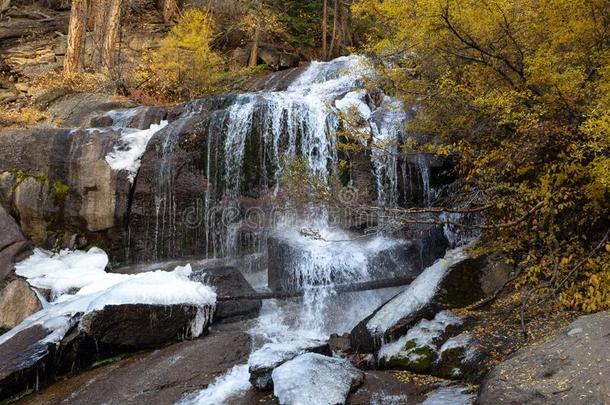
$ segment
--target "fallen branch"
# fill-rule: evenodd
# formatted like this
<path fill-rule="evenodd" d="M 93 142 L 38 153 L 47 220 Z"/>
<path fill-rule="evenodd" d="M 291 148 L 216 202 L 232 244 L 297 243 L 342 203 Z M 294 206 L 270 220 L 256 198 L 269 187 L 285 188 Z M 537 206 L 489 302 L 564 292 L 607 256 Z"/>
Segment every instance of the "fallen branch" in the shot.
<path fill-rule="evenodd" d="M 364 291 L 375 290 L 403 286 L 411 283 L 416 278 L 413 276 L 406 276 L 390 279 L 378 280 L 359 283 L 339 285 L 334 287 L 334 292 L 339 293 L 344 293 Z M 234 296 L 223 296 L 217 297 L 217 301 L 222 302 L 226 302 L 242 300 L 256 300 L 279 299 L 283 299 L 300 297 L 304 295 L 306 291 L 300 290 L 287 291 L 262 293 L 246 295 Z M 309 290 L 321 290 L 329 286 L 319 286 Z"/>

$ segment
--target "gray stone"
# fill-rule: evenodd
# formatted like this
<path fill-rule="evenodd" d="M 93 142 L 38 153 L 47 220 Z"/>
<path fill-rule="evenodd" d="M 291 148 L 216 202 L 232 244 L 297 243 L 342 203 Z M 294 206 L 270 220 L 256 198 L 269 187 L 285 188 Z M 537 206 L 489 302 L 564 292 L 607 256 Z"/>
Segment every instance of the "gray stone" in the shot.
<path fill-rule="evenodd" d="M 16 262 L 25 258 L 31 253 L 31 244 L 24 236 L 15 220 L 8 213 L 0 203 L 0 230 L 3 230 L 0 233 L 0 285 L 8 277 L 12 274 Z"/>
<path fill-rule="evenodd" d="M 36 294 L 30 287 L 27 282 L 21 279 L 17 279 L 7 285 L 4 289 L 0 291 L 0 329 L 9 330 L 16 326 L 29 316 L 42 309 L 41 303 Z"/>
<path fill-rule="evenodd" d="M 177 403 L 187 395 L 194 394 L 205 388 L 221 375 L 236 365 L 246 363 L 251 345 L 249 335 L 239 330 L 213 332 L 200 339 L 178 343 L 155 351 L 136 354 L 130 357 L 97 367 L 67 379 L 63 379 L 20 400 L 18 404 L 54 405 L 59 403 L 74 404 L 92 404 L 101 402 L 111 405 L 168 404 Z"/>
<path fill-rule="evenodd" d="M 568 327 L 557 335 L 545 341 L 522 348 L 492 370 L 485 378 L 480 388 L 478 401 L 480 405 L 513 404 L 597 404 L 601 405 L 610 403 L 610 386 L 607 379 L 610 374 L 610 312 L 606 311 L 591 315 L 580 317 Z"/>
<path fill-rule="evenodd" d="M 245 297 L 257 294 L 241 273 L 235 267 L 215 267 L 198 270 L 196 268 L 190 278 L 203 283 L 212 287 L 219 297 Z M 214 314 L 214 321 L 235 321 L 257 317 L 263 302 L 259 299 L 235 299 L 233 300 L 218 300 Z"/>

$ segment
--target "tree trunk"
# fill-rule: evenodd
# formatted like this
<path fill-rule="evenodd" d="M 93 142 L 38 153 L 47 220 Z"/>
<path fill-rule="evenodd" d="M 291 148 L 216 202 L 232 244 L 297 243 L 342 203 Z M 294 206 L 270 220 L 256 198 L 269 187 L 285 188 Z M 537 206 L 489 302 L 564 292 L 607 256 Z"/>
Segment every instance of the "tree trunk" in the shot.
<path fill-rule="evenodd" d="M 335 46 L 338 41 L 337 34 L 338 36 L 338 30 L 340 11 L 340 5 L 339 0 L 334 0 L 334 7 L 333 28 L 331 42 L 328 58 L 332 58 L 334 55 L 334 50 Z"/>
<path fill-rule="evenodd" d="M 173 21 L 178 14 L 181 4 L 180 0 L 163 0 L 161 5 L 163 18 L 166 23 Z"/>
<path fill-rule="evenodd" d="M 324 0 L 323 5 L 322 31 L 322 54 L 323 54 L 322 58 L 325 59 L 327 58 L 327 27 L 328 7 L 327 0 Z"/>
<path fill-rule="evenodd" d="M 102 49 L 103 61 L 102 67 L 104 71 L 109 72 L 115 65 L 115 51 L 118 40 L 120 27 L 123 0 L 108 0 L 107 9 L 108 7 L 108 15 Z"/>
<path fill-rule="evenodd" d="M 91 14 L 90 28 L 93 33 L 91 55 L 91 67 L 95 70 L 99 70 L 103 63 L 103 47 L 107 30 L 108 20 L 108 14 L 109 8 L 104 4 L 104 0 L 90 0 Z"/>
<path fill-rule="evenodd" d="M 253 41 L 249 59 L 249 67 L 253 67 L 258 65 L 259 45 L 260 41 L 260 31 L 259 22 L 257 22 L 257 26 L 255 30 Z"/>
<path fill-rule="evenodd" d="M 69 27 L 68 38 L 68 42 L 64 64 L 64 70 L 65 74 L 71 75 L 81 71 L 83 66 L 83 55 L 85 36 L 85 28 L 87 21 L 87 0 L 74 0 L 72 4 Z"/>

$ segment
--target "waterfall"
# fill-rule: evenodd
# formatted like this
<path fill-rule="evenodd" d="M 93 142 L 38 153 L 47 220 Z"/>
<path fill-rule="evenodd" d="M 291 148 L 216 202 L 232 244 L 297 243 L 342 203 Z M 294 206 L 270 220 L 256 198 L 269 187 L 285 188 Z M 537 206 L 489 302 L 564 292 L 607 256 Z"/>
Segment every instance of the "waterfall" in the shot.
<path fill-rule="evenodd" d="M 351 186 L 360 176 L 367 193 L 372 192 L 370 203 L 388 207 L 430 204 L 430 170 L 425 160 L 415 166 L 400 155 L 400 145 L 409 135 L 404 131 L 408 118 L 402 103 L 388 96 L 374 97 L 365 89 L 363 77 L 373 75 L 365 58 L 351 55 L 328 62 L 313 62 L 285 90 L 223 95 L 193 101 L 182 106 L 180 117 L 154 136 L 146 152 L 154 158 L 154 195 L 145 190 L 143 208 L 131 218 L 141 215 L 141 220 L 130 221 L 130 260 L 198 255 L 213 258 L 231 257 L 260 252 L 259 246 L 264 245 L 267 230 L 254 230 L 242 225 L 247 209 L 262 197 L 275 195 L 286 164 L 294 157 L 301 157 L 317 177 L 329 180 L 334 176 L 345 176 L 339 167 L 339 161 L 347 158 L 339 146 L 346 141 L 341 137 L 346 128 L 345 115 L 358 120 L 363 141 L 371 151 L 363 153 L 364 169 L 340 178 L 344 186 Z M 407 171 L 420 178 L 418 184 L 424 184 L 425 198 L 420 197 L 422 189 L 418 187 L 404 188 L 404 175 Z M 114 114 L 121 123 L 135 113 Z"/>

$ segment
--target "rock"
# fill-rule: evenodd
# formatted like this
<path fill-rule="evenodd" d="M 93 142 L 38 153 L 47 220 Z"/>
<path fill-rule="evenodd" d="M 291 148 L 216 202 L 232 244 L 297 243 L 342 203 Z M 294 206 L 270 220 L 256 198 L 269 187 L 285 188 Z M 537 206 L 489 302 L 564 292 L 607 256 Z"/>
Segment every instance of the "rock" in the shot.
<path fill-rule="evenodd" d="M 450 271 L 451 267 L 467 258 L 466 254 L 463 249 L 459 248 L 447 252 L 445 256 L 420 274 L 417 279 L 404 290 L 375 311 L 352 329 L 350 336 L 352 348 L 359 352 L 372 353 L 378 350 L 382 342 L 392 342 L 405 335 L 408 330 L 423 318 L 432 319 L 439 309 L 437 301 L 440 284 Z"/>
<path fill-rule="evenodd" d="M 434 366 L 432 374 L 438 377 L 449 379 L 457 379 L 473 381 L 478 381 L 486 369 L 483 365 L 483 357 L 481 347 L 469 332 L 463 332 L 458 335 L 452 337 L 444 342 L 439 350 L 439 357 L 438 361 Z"/>
<path fill-rule="evenodd" d="M 419 404 L 425 399 L 423 394 L 428 387 L 420 383 L 415 383 L 399 377 L 397 373 L 389 371 L 377 370 L 366 370 L 365 375 L 364 382 L 354 393 L 349 396 L 347 403 L 349 405 L 396 405 Z"/>
<path fill-rule="evenodd" d="M 4 289 L 0 291 L 0 329 L 9 330 L 16 326 L 29 316 L 43 308 L 35 292 L 29 286 L 27 282 L 21 279 L 17 279 L 7 285 Z"/>
<path fill-rule="evenodd" d="M 54 88 L 47 90 L 36 96 L 34 101 L 35 105 L 41 109 L 46 109 L 54 103 L 63 97 L 69 94 L 69 90 L 62 88 Z"/>
<path fill-rule="evenodd" d="M 128 305 L 109 305 L 100 310 L 87 314 L 80 320 L 79 331 L 83 338 L 90 339 L 100 345 L 110 346 L 113 351 L 150 348 L 181 340 L 185 337 L 199 336 L 201 332 L 195 330 L 208 326 L 204 324 L 198 324 L 200 309 L 194 306 L 182 305 L 174 305 L 170 306 L 139 304 L 132 304 Z"/>
<path fill-rule="evenodd" d="M 19 227 L 15 221 L 4 208 L 0 203 L 0 228 L 2 231 L 0 234 L 0 287 L 4 280 L 11 275 L 14 269 L 14 264 L 19 261 L 25 259 L 31 252 L 31 244 L 24 236 Z"/>
<path fill-rule="evenodd" d="M 211 314 L 211 308 L 202 309 L 193 306 L 179 305 L 168 306 L 139 304 L 128 304 L 124 305 L 107 305 L 103 309 L 84 315 L 78 313 L 71 317 L 66 316 L 43 318 L 45 323 L 56 328 L 52 331 L 36 323 L 21 330 L 13 330 L 11 335 L 0 336 L 0 400 L 25 389 L 41 387 L 60 377 L 86 369 L 97 361 L 138 350 L 155 348 L 194 336 L 200 336 Z M 206 311 L 204 315 L 199 311 Z"/>
<path fill-rule="evenodd" d="M 328 343 L 316 340 L 303 339 L 298 341 L 290 342 L 267 343 L 263 347 L 252 354 L 248 361 L 251 384 L 258 389 L 267 391 L 273 388 L 272 372 L 279 366 L 301 354 L 310 352 L 327 355 L 331 355 Z"/>
<path fill-rule="evenodd" d="M 356 326 L 350 334 L 353 349 L 361 352 L 372 353 L 379 349 L 381 341 L 392 342 L 404 335 L 416 323 L 422 319 L 430 319 L 441 309 L 463 308 L 491 295 L 509 279 L 511 268 L 497 262 L 497 256 L 487 256 L 476 258 L 468 258 L 462 248 L 450 250 L 446 256 L 427 269 L 402 293 L 393 298 Z"/>
<path fill-rule="evenodd" d="M 75 93 L 64 96 L 52 104 L 49 108 L 47 113 L 51 121 L 59 123 L 62 127 L 75 128 L 88 128 L 92 126 L 92 119 L 112 110 L 134 107 L 133 102 L 126 100 L 117 100 L 106 95 L 87 93 Z"/>
<path fill-rule="evenodd" d="M 444 349 L 449 349 L 459 346 L 454 343 L 444 347 L 445 343 L 464 322 L 461 318 L 448 311 L 441 311 L 435 315 L 432 320 L 422 319 L 403 336 L 394 342 L 383 344 L 377 354 L 378 364 L 383 368 L 406 370 L 417 373 L 434 373 L 439 368 L 438 361 L 442 354 Z"/>
<path fill-rule="evenodd" d="M 102 399 L 104 403 L 111 405 L 168 404 L 177 403 L 187 395 L 206 388 L 217 377 L 238 364 L 246 363 L 251 345 L 249 336 L 240 330 L 214 331 L 199 340 L 181 342 L 152 352 L 141 353 L 100 366 L 67 379 L 63 379 L 38 392 L 25 397 L 16 403 L 23 404 L 54 405 L 58 403 L 74 404 L 97 403 Z"/>
<path fill-rule="evenodd" d="M 332 352 L 334 353 L 338 352 L 343 353 L 347 353 L 351 352 L 351 345 L 349 335 L 349 333 L 342 334 L 344 335 L 332 334 L 329 338 L 329 346 Z"/>
<path fill-rule="evenodd" d="M 90 241 L 103 246 L 117 246 L 121 244 L 109 242 L 119 238 L 127 207 L 130 185 L 125 174 L 112 170 L 104 158 L 113 150 L 120 135 L 118 131 L 98 130 L 31 129 L 0 132 L 0 201 L 11 207 L 19 218 L 22 231 L 36 243 L 43 247 L 60 246 L 66 235 L 84 236 Z"/>
<path fill-rule="evenodd" d="M 0 0 L 0 13 L 2 13 L 9 9 L 10 5 L 10 0 Z"/>
<path fill-rule="evenodd" d="M 258 56 L 260 61 L 267 65 L 274 70 L 279 70 L 299 67 L 300 58 L 299 56 L 285 52 L 271 44 L 261 43 L 259 46 L 259 52 Z M 245 54 L 249 55 L 250 53 L 251 46 L 249 46 Z M 238 57 L 241 55 L 236 55 L 234 56 Z"/>
<path fill-rule="evenodd" d="M 361 238 L 350 243 L 349 250 L 346 249 L 346 245 L 340 246 L 330 244 L 325 254 L 329 256 L 324 258 L 332 262 L 325 279 L 315 280 L 308 280 L 308 283 L 318 282 L 323 283 L 331 281 L 337 284 L 353 282 L 353 274 L 361 271 L 360 266 L 366 266 L 367 273 L 366 278 L 358 281 L 384 280 L 399 277 L 414 277 L 422 270 L 412 264 L 421 262 L 419 249 L 410 243 L 390 243 L 382 247 L 375 246 L 375 237 L 371 238 Z M 317 248 L 305 243 L 305 237 L 296 239 L 279 235 L 268 236 L 267 242 L 268 260 L 268 287 L 275 291 L 297 291 L 302 288 L 304 274 L 299 274 L 300 268 L 295 264 L 304 262 L 309 258 L 320 254 L 317 250 L 311 251 Z M 360 249 L 367 256 L 365 265 L 359 261 L 352 263 L 354 268 L 350 269 L 348 264 L 354 249 Z"/>
<path fill-rule="evenodd" d="M 610 311 L 580 317 L 558 335 L 542 342 L 520 349 L 505 361 L 494 368 L 485 378 L 480 388 L 478 401 L 480 405 L 495 404 L 555 404 L 559 403 L 574 404 L 605 404 L 610 402 L 610 387 L 607 382 L 610 371 Z"/>
<path fill-rule="evenodd" d="M 500 255 L 484 255 L 474 258 L 469 258 L 453 266 L 448 270 L 447 275 L 443 280 L 440 285 L 436 301 L 440 305 L 446 308 L 457 308 L 467 306 L 488 297 L 492 295 L 510 279 L 511 274 L 514 269 L 505 263 L 505 259 Z"/>
<path fill-rule="evenodd" d="M 279 400 L 281 404 L 290 405 L 307 405 L 311 404 L 328 405 L 345 404 L 349 393 L 361 385 L 364 379 L 364 373 L 356 368 L 346 360 L 329 357 L 313 353 L 308 353 L 299 356 L 281 365 L 273 371 L 274 394 Z"/>
<path fill-rule="evenodd" d="M 33 390 L 45 384 L 55 378 L 57 349 L 53 343 L 44 341 L 50 337 L 52 331 L 40 325 L 35 325 L 31 327 L 21 331 L 8 339 L 0 340 L 0 401 L 6 399 L 15 394 L 29 389 Z"/>
<path fill-rule="evenodd" d="M 235 267 L 214 267 L 200 270 L 195 269 L 190 278 L 213 287 L 219 297 L 231 297 L 250 296 L 257 293 L 250 285 L 241 273 Z M 242 299 L 235 300 L 218 300 L 214 314 L 214 321 L 235 321 L 257 317 L 262 305 L 262 300 Z"/>

